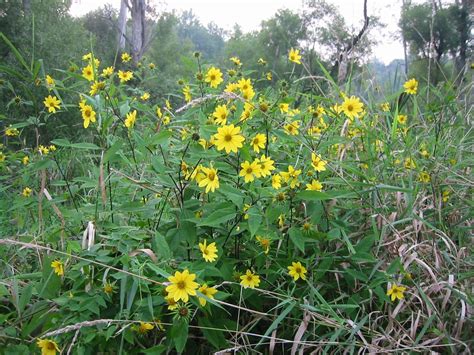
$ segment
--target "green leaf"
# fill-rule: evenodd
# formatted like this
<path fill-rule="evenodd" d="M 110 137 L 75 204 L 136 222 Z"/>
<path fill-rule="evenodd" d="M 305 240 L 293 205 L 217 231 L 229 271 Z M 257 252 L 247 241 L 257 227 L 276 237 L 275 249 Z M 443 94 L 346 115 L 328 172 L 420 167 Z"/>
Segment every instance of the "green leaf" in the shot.
<path fill-rule="evenodd" d="M 229 206 L 231 207 L 228 207 L 217 210 L 209 215 L 208 217 L 202 219 L 198 224 L 198 226 L 207 226 L 216 227 L 223 223 L 224 223 L 235 217 L 236 213 L 235 209 L 233 206 Z"/>
<path fill-rule="evenodd" d="M 167 260 L 171 258 L 172 254 L 168 244 L 165 238 L 162 234 L 157 231 L 155 234 L 155 236 L 152 240 L 152 246 L 156 255 L 160 258 L 163 259 Z"/>
<path fill-rule="evenodd" d="M 182 353 L 185 347 L 187 341 L 189 328 L 188 327 L 188 323 L 183 319 L 178 319 L 174 320 L 173 324 L 169 333 L 170 338 L 171 338 L 178 353 Z"/>
<path fill-rule="evenodd" d="M 258 344 L 259 344 L 263 341 L 267 339 L 265 338 L 270 335 L 272 331 L 276 329 L 281 322 L 291 311 L 296 305 L 297 303 L 293 301 L 286 307 L 272 323 L 265 333 L 263 337 L 261 337 L 261 338 Z M 283 303 L 289 302 L 287 301 L 283 301 Z"/>
<path fill-rule="evenodd" d="M 123 141 L 121 140 L 117 140 L 106 152 L 104 155 L 104 163 L 108 162 L 122 146 L 123 145 Z"/>
<path fill-rule="evenodd" d="M 157 145 L 162 144 L 168 141 L 168 140 L 172 135 L 172 131 L 170 130 L 164 130 L 159 133 L 155 135 L 152 137 L 151 138 L 148 143 L 153 145 Z"/>
<path fill-rule="evenodd" d="M 257 208 L 253 207 L 248 210 L 249 219 L 248 217 L 248 222 L 249 230 L 252 238 L 254 236 L 260 227 L 262 222 L 262 217 Z"/>
<path fill-rule="evenodd" d="M 288 232 L 289 233 L 289 237 L 290 239 L 293 243 L 300 251 L 304 253 L 305 251 L 305 243 L 304 238 L 300 229 L 295 227 L 291 227 Z"/>
<path fill-rule="evenodd" d="M 297 193 L 296 197 L 300 199 L 312 201 L 319 201 L 335 199 L 346 198 L 356 198 L 359 196 L 355 192 L 349 191 L 329 191 L 325 192 L 315 191 L 309 191 L 305 190 Z"/>

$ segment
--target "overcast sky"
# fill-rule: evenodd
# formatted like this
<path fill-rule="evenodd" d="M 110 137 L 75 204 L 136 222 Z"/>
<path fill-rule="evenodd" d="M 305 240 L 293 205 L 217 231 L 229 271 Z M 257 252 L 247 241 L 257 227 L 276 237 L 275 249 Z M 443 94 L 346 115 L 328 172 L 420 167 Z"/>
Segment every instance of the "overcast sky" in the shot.
<path fill-rule="evenodd" d="M 238 23 L 244 31 L 250 31 L 258 29 L 261 21 L 272 17 L 278 9 L 286 8 L 298 12 L 302 7 L 302 0 L 167 0 L 155 0 L 160 10 L 173 10 L 182 11 L 191 9 L 204 25 L 212 21 L 226 30 L 231 30 L 234 24 Z M 399 18 L 402 0 L 368 0 L 368 13 L 379 17 L 386 27 L 378 31 L 377 38 L 381 43 L 373 50 L 375 57 L 387 64 L 392 60 L 398 58 L 403 58 L 403 46 L 397 37 L 398 29 L 397 25 Z M 327 0 L 328 2 L 336 5 L 348 24 L 353 26 L 357 32 L 363 19 L 363 0 Z M 120 5 L 120 0 L 72 0 L 71 13 L 75 16 L 80 16 L 90 11 L 109 3 L 118 9 Z"/>

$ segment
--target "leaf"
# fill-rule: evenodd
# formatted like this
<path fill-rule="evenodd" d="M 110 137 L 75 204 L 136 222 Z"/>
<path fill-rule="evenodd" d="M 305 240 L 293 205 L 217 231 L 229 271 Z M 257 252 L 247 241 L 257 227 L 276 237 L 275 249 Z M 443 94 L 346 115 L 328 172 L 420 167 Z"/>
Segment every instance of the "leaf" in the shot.
<path fill-rule="evenodd" d="M 254 236 L 260 227 L 262 222 L 262 217 L 257 208 L 253 207 L 248 210 L 249 219 L 248 217 L 248 220 L 249 230 L 252 238 Z"/>
<path fill-rule="evenodd" d="M 355 192 L 349 191 L 330 191 L 324 192 L 314 191 L 310 191 L 304 190 L 296 194 L 296 197 L 300 199 L 312 201 L 319 201 L 335 199 L 344 198 L 356 198 L 359 196 Z"/>
<path fill-rule="evenodd" d="M 259 344 L 264 340 L 265 340 L 268 335 L 271 334 L 272 331 L 276 329 L 281 322 L 291 311 L 296 305 L 298 303 L 294 302 L 291 302 L 279 315 L 272 323 L 265 333 L 263 337 L 261 337 L 261 338 L 258 344 Z M 282 302 L 286 302 L 288 301 L 284 301 Z"/>
<path fill-rule="evenodd" d="M 224 223 L 235 217 L 236 213 L 235 208 L 232 206 L 217 210 L 209 215 L 208 217 L 202 219 L 198 224 L 198 226 L 207 226 L 216 227 L 223 223 Z"/>
<path fill-rule="evenodd" d="M 96 150 L 100 150 L 101 148 L 96 145 L 92 143 L 83 142 L 81 143 L 72 143 L 70 142 L 66 139 L 58 139 L 51 141 L 51 143 L 60 146 L 74 148 L 81 149 Z"/>
<path fill-rule="evenodd" d="M 108 162 L 122 146 L 123 145 L 123 141 L 121 140 L 117 140 L 106 152 L 104 155 L 104 164 Z"/>
<path fill-rule="evenodd" d="M 172 339 L 176 349 L 178 353 L 182 353 L 185 347 L 187 341 L 189 328 L 188 327 L 188 323 L 183 319 L 177 319 L 175 320 L 174 320 L 173 324 L 169 333 L 170 338 Z"/>
<path fill-rule="evenodd" d="M 152 240 L 152 246 L 156 254 L 157 254 L 160 259 L 164 259 L 167 260 L 171 258 L 172 254 L 168 244 L 165 238 L 162 234 L 157 231 L 155 234 L 155 236 Z"/>
<path fill-rule="evenodd" d="M 289 233 L 289 237 L 290 239 L 293 243 L 300 251 L 304 253 L 305 251 L 305 242 L 301 230 L 295 227 L 291 227 L 288 232 Z"/>
<path fill-rule="evenodd" d="M 172 131 L 170 130 L 164 130 L 159 133 L 155 135 L 150 139 L 149 144 L 156 145 L 162 144 L 168 141 L 168 140 L 172 135 Z"/>

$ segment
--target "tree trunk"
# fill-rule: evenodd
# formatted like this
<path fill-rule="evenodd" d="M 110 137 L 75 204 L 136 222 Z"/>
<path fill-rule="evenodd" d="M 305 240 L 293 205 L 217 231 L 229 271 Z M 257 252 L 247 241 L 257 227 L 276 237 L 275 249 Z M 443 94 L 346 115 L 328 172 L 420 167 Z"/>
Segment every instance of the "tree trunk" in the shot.
<path fill-rule="evenodd" d="M 132 57 L 133 60 L 136 64 L 140 60 L 143 54 L 143 50 L 145 45 L 145 0 L 132 0 L 131 14 L 132 22 L 132 49 L 131 47 Z"/>
<path fill-rule="evenodd" d="M 125 46 L 125 38 L 127 15 L 127 0 L 121 0 L 121 4 L 120 9 L 118 24 L 118 46 L 119 50 L 124 50 Z"/>

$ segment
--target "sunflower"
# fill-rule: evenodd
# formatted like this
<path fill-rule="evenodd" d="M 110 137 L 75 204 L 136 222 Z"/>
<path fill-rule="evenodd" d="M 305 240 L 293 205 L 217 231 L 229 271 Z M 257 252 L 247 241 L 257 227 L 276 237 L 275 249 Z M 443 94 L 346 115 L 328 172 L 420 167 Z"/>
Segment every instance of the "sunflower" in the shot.
<path fill-rule="evenodd" d="M 234 152 L 237 153 L 238 149 L 242 147 L 245 139 L 240 133 L 240 127 L 236 127 L 232 124 L 217 128 L 217 133 L 214 135 L 215 139 L 214 143 L 218 151 L 225 149 L 226 153 Z"/>
<path fill-rule="evenodd" d="M 356 96 L 351 96 L 350 98 L 346 97 L 342 105 L 341 106 L 342 111 L 348 116 L 348 118 L 352 120 L 356 117 L 359 117 L 360 114 L 363 110 L 363 103 L 359 100 L 361 99 L 354 97 Z"/>
<path fill-rule="evenodd" d="M 190 274 L 186 268 L 183 272 L 176 271 L 174 276 L 169 276 L 168 279 L 171 284 L 165 288 L 168 293 L 168 297 L 173 298 L 177 303 L 180 299 L 184 302 L 188 302 L 190 296 L 195 296 L 198 285 L 195 281 L 196 275 L 194 274 Z"/>

